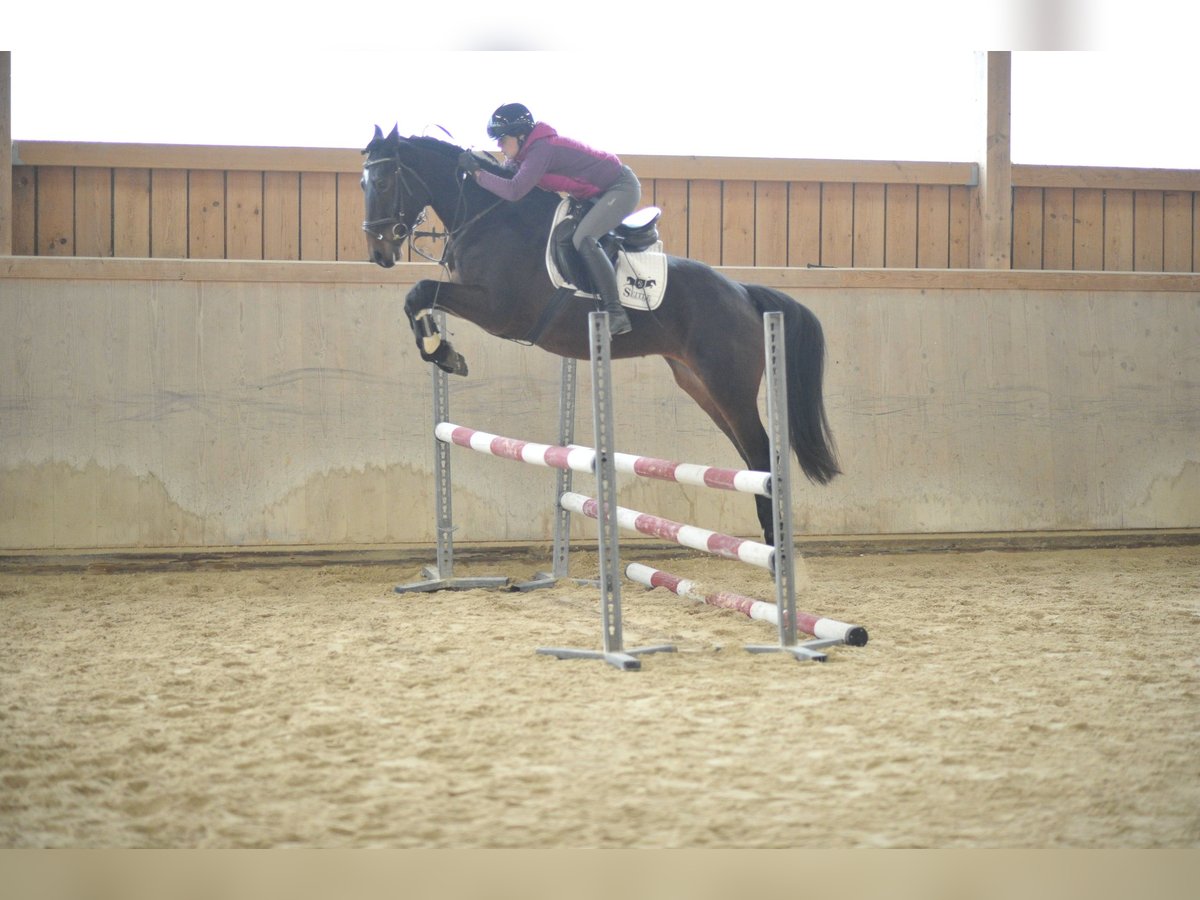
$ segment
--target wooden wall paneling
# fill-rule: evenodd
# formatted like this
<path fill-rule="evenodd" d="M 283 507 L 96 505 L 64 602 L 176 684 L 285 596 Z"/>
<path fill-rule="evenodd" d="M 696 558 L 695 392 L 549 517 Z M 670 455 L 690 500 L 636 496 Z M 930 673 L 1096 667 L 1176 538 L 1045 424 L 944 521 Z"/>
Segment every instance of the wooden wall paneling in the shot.
<path fill-rule="evenodd" d="M 52 255 L 69 256 L 74 255 L 74 169 L 70 167 L 44 167 L 39 169 L 37 180 L 37 254 L 42 255 Z"/>
<path fill-rule="evenodd" d="M 355 173 L 338 173 L 336 182 L 337 200 L 337 260 L 360 262 L 367 258 L 362 222 L 364 218 L 364 207 L 363 192 L 360 184 L 361 174 Z"/>
<path fill-rule="evenodd" d="M 223 259 L 226 253 L 225 230 L 225 172 L 216 170 L 191 170 L 188 174 L 188 257 L 203 259 Z"/>
<path fill-rule="evenodd" d="M 1084 271 L 1097 271 L 1102 269 L 1104 252 L 1103 241 L 1104 234 L 1103 219 L 1103 191 L 1095 189 L 1077 189 L 1074 193 L 1074 212 L 1073 269 Z"/>
<path fill-rule="evenodd" d="M 300 175 L 300 259 L 332 261 L 337 258 L 337 214 L 336 177 L 333 173 L 319 172 L 305 172 Z"/>
<path fill-rule="evenodd" d="M 300 260 L 300 188 L 298 172 L 264 172 L 263 226 L 263 259 L 274 260 Z"/>
<path fill-rule="evenodd" d="M 355 161 L 281 155 L 278 169 L 248 165 L 230 148 L 230 165 L 211 170 L 212 148 L 191 148 L 183 157 L 160 148 L 64 149 L 55 143 L 22 142 L 30 154 L 24 165 L 14 167 L 13 210 L 14 248 L 30 253 L 140 257 L 207 257 L 361 260 L 360 206 Z M 834 168 L 831 182 L 775 180 L 776 169 L 737 166 L 726 183 L 712 165 L 693 181 L 671 178 L 644 179 L 645 199 L 665 209 L 660 231 L 668 252 L 726 265 L 878 265 L 878 238 L 873 202 L 878 191 L 884 190 L 883 265 L 890 267 L 932 266 L 958 268 L 971 258 L 970 233 L 960 213 L 974 189 L 945 174 L 915 172 L 906 184 L 881 185 L 886 177 L 861 165 L 854 182 Z M 1140 170 L 1135 178 L 1122 170 L 1023 167 L 1013 194 L 1014 212 L 1035 196 L 1043 198 L 1041 223 L 1012 224 L 1014 268 L 1066 268 L 1084 270 L 1194 271 L 1200 254 L 1200 232 L 1197 228 L 1195 174 Z M 274 215 L 267 210 L 264 175 L 261 239 L 252 224 L 243 224 L 237 199 L 250 179 L 266 169 L 276 183 Z M 203 210 L 213 193 L 201 181 L 225 177 L 223 238 Z M 932 198 L 947 193 L 945 264 L 939 234 L 930 231 Z M 855 197 L 848 217 L 838 195 L 848 191 Z M 1073 191 L 1074 205 L 1068 215 L 1065 198 Z M 786 223 L 780 220 L 781 205 L 787 209 Z M 189 170 L 198 184 L 186 185 Z M 308 215 L 315 202 L 320 214 Z"/>
<path fill-rule="evenodd" d="M 791 182 L 788 186 L 788 252 L 787 265 L 793 267 L 803 267 L 820 264 L 821 234 L 821 184 L 816 182 Z"/>
<path fill-rule="evenodd" d="M 640 178 L 639 181 L 641 189 L 641 194 L 636 209 L 641 209 L 655 205 L 656 184 L 655 179 L 649 178 Z"/>
<path fill-rule="evenodd" d="M 786 266 L 788 251 L 788 186 L 784 181 L 755 182 L 754 259 L 752 264 L 758 266 Z"/>
<path fill-rule="evenodd" d="M 122 258 L 145 258 L 150 256 L 151 236 L 151 209 L 150 170 L 145 168 L 118 168 L 113 171 L 112 193 L 113 199 L 113 255 Z"/>
<path fill-rule="evenodd" d="M 97 167 L 80 167 L 76 169 L 74 203 L 75 233 L 75 256 L 111 257 L 113 253 L 113 228 L 112 169 Z"/>
<path fill-rule="evenodd" d="M 663 210 L 657 226 L 666 253 L 683 257 L 688 256 L 688 219 L 689 213 L 688 184 L 685 180 L 659 178 L 653 181 L 653 204 Z"/>
<path fill-rule="evenodd" d="M 12 226 L 12 251 L 14 255 L 35 255 L 37 251 L 36 216 L 37 190 L 37 170 L 31 166 L 14 166 L 12 178 L 13 189 Z"/>
<path fill-rule="evenodd" d="M 721 212 L 721 183 L 713 181 L 689 181 L 688 257 L 712 265 L 720 265 L 722 221 Z"/>
<path fill-rule="evenodd" d="M 11 50 L 0 50 L 0 257 L 7 257 L 13 254 L 13 217 L 12 212 L 14 164 L 20 160 L 14 153 L 15 148 L 12 138 L 12 118 L 10 110 L 12 91 L 11 68 Z M 0 501 L 0 518 L 4 515 L 4 504 Z"/>
<path fill-rule="evenodd" d="M 852 264 L 856 267 L 883 268 L 885 262 L 885 216 L 886 190 L 883 184 L 866 183 L 855 185 L 853 197 L 853 235 Z"/>
<path fill-rule="evenodd" d="M 159 258 L 186 258 L 188 242 L 187 177 L 188 173 L 184 170 L 168 169 L 153 169 L 151 173 L 151 256 Z"/>
<path fill-rule="evenodd" d="M 854 185 L 850 183 L 823 183 L 821 194 L 821 264 L 825 266 L 848 267 L 853 266 L 854 210 Z"/>
<path fill-rule="evenodd" d="M 1164 270 L 1176 272 L 1192 272 L 1194 263 L 1193 258 L 1194 224 L 1192 211 L 1193 203 L 1193 193 L 1172 191 L 1164 193 Z"/>
<path fill-rule="evenodd" d="M 921 268 L 949 268 L 949 193 L 947 185 L 918 185 L 918 221 L 917 266 Z"/>
<path fill-rule="evenodd" d="M 1067 188 L 1048 188 L 1044 190 L 1043 207 L 1043 257 L 1042 268 L 1049 270 L 1069 270 L 1073 268 L 1074 232 L 1074 190 Z"/>
<path fill-rule="evenodd" d="M 885 266 L 893 268 L 917 268 L 917 185 L 888 184 L 885 193 Z"/>
<path fill-rule="evenodd" d="M 258 170 L 228 171 L 226 186 L 226 257 L 231 259 L 263 260 L 263 173 Z"/>
<path fill-rule="evenodd" d="M 1013 247 L 1012 252 L 1013 268 L 1021 270 L 1039 270 L 1043 268 L 1043 190 L 1039 188 L 1018 187 L 1013 189 Z"/>
<path fill-rule="evenodd" d="M 1104 191 L 1104 271 L 1133 271 L 1134 219 L 1134 202 L 1132 190 L 1108 189 Z"/>
<path fill-rule="evenodd" d="M 1163 271 L 1163 251 L 1164 191 L 1137 190 L 1134 194 L 1134 270 L 1139 271 Z"/>
<path fill-rule="evenodd" d="M 1200 272 L 1200 192 L 1194 192 L 1192 196 L 1193 226 L 1192 252 L 1193 264 L 1192 272 Z"/>
<path fill-rule="evenodd" d="M 722 219 L 721 264 L 727 266 L 753 266 L 755 256 L 755 192 L 754 181 L 733 180 L 722 183 Z"/>
<path fill-rule="evenodd" d="M 949 264 L 951 268 L 970 268 L 970 255 L 971 249 L 970 240 L 971 188 L 961 185 L 952 185 L 949 189 L 949 238 L 950 242 L 949 253 Z"/>

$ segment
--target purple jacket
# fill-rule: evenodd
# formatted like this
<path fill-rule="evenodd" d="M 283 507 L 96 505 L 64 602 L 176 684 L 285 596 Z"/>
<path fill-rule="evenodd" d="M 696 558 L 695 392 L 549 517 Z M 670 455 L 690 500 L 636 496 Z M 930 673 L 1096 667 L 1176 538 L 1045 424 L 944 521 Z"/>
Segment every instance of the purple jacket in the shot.
<path fill-rule="evenodd" d="M 621 173 L 622 163 L 616 156 L 594 149 L 574 140 L 559 136 L 551 126 L 539 121 L 534 127 L 517 156 L 505 165 L 517 171 L 511 180 L 482 170 L 475 172 L 478 183 L 493 194 L 510 201 L 519 200 L 536 186 L 550 191 L 566 193 L 577 199 L 590 199 L 604 192 L 615 182 Z"/>

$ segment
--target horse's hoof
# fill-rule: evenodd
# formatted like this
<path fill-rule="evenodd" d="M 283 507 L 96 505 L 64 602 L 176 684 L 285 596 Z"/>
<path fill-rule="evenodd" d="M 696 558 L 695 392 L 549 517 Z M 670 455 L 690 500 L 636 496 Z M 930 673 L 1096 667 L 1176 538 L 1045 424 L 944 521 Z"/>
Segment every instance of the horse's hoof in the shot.
<path fill-rule="evenodd" d="M 464 376 L 468 376 L 468 367 L 464 357 L 455 351 L 450 351 L 441 359 L 435 362 L 441 369 L 449 374 Z"/>

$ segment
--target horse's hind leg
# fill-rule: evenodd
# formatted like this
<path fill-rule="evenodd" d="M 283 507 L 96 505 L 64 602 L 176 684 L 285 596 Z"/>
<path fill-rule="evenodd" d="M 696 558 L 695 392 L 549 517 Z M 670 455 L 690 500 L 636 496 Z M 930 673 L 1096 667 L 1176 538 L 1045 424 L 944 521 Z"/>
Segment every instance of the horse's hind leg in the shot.
<path fill-rule="evenodd" d="M 735 373 L 726 370 L 722 379 L 713 381 L 722 386 L 715 391 L 691 369 L 680 361 L 668 358 L 667 361 L 677 383 L 708 415 L 733 444 L 749 469 L 760 471 L 770 471 L 769 439 L 758 413 L 757 402 L 758 383 L 761 379 L 761 372 L 742 373 L 744 377 L 739 379 Z M 766 543 L 773 545 L 773 528 L 774 516 L 770 498 L 755 496 L 756 510 Z"/>

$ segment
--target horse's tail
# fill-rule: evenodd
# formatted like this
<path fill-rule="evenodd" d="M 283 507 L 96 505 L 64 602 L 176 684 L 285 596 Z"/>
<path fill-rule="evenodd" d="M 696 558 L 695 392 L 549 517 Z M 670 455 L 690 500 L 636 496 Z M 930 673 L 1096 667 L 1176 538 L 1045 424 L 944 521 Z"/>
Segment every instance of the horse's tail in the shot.
<path fill-rule="evenodd" d="M 791 443 L 804 474 L 814 483 L 825 484 L 841 472 L 838 464 L 835 444 L 826 414 L 823 399 L 823 386 L 825 342 L 820 322 L 809 309 L 786 294 L 764 286 L 747 284 L 746 288 L 752 301 L 759 312 L 780 311 L 784 316 L 788 394 L 788 419 Z"/>

